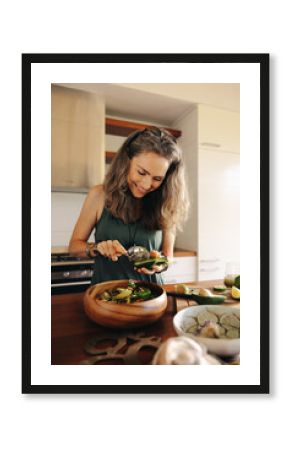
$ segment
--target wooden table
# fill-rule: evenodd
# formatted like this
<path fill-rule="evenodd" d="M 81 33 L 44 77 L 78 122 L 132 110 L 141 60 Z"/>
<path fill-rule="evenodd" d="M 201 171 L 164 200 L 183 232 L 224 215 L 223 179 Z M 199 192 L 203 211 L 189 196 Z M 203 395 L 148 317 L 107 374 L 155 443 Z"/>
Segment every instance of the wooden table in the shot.
<path fill-rule="evenodd" d="M 172 297 L 168 296 L 168 304 L 167 309 L 163 317 L 157 322 L 137 330 L 123 331 L 110 330 L 100 326 L 93 322 L 85 315 L 83 307 L 83 301 L 84 293 L 52 295 L 52 305 L 51 314 L 52 320 L 51 327 L 51 364 L 60 365 L 70 365 L 84 363 L 94 358 L 85 351 L 86 344 L 92 339 L 102 339 L 102 341 L 95 346 L 100 351 L 115 345 L 114 339 L 110 338 L 111 333 L 117 339 L 125 335 L 137 336 L 142 332 L 148 337 L 154 336 L 161 339 L 162 342 L 173 336 L 176 336 L 173 326 L 173 317 L 176 311 L 188 306 L 187 300 L 179 300 L 175 301 Z M 139 364 L 149 364 L 156 349 L 148 348 L 145 351 L 139 352 Z M 214 280 L 212 281 L 193 283 L 187 283 L 192 286 L 203 287 L 211 287 L 216 284 L 221 284 L 221 280 Z M 125 364 L 120 360 L 115 360 L 111 359 L 98 362 L 98 364 Z M 174 285 L 163 285 L 167 292 L 174 290 Z M 228 303 L 233 305 L 240 303 L 229 299 Z M 196 302 L 190 302 L 193 306 Z M 136 360 L 133 364 L 137 364 Z"/>

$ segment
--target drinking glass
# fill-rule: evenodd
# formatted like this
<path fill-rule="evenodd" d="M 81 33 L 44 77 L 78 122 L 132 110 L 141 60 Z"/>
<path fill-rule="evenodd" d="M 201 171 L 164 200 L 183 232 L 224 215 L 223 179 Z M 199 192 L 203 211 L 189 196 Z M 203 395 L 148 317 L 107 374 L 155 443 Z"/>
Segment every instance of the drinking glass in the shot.
<path fill-rule="evenodd" d="M 230 261 L 225 263 L 225 279 L 224 281 L 227 286 L 232 286 L 234 283 L 235 279 L 239 274 L 240 276 L 240 265 L 238 261 Z"/>

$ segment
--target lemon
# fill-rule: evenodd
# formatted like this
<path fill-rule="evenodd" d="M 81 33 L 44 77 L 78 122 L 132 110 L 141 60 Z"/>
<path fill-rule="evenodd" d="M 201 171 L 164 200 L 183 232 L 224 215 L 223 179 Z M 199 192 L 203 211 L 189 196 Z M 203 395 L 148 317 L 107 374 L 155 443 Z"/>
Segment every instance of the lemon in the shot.
<path fill-rule="evenodd" d="M 232 298 L 235 299 L 240 299 L 240 289 L 236 288 L 238 287 L 232 286 L 231 293 Z"/>

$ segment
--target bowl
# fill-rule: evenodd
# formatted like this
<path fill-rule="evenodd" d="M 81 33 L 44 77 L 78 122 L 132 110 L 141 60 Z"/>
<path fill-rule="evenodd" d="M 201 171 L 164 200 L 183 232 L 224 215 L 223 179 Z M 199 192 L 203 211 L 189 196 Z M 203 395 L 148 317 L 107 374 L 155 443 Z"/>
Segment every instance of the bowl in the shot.
<path fill-rule="evenodd" d="M 240 350 L 240 338 L 213 338 L 197 336 L 187 330 L 195 323 L 197 316 L 202 317 L 200 314 L 205 312 L 212 313 L 220 317 L 226 314 L 234 314 L 239 320 L 240 316 L 240 311 L 239 307 L 235 307 L 216 305 L 201 305 L 199 306 L 194 306 L 183 309 L 174 316 L 173 321 L 173 325 L 176 332 L 180 336 L 184 335 L 189 337 L 207 348 L 208 352 L 220 356 L 233 356 L 239 354 Z"/>
<path fill-rule="evenodd" d="M 148 300 L 129 304 L 125 303 L 117 303 L 109 301 L 105 301 L 100 298 L 103 292 L 118 287 L 126 287 L 128 284 L 128 280 L 114 280 L 97 284 L 92 286 L 85 292 L 84 301 L 84 308 L 85 312 L 90 319 L 100 325 L 112 328 L 127 329 L 140 327 L 154 322 L 161 318 L 165 312 L 167 305 L 167 295 L 165 290 L 160 286 L 154 283 L 139 281 L 135 281 L 137 285 L 141 285 L 150 288 L 155 298 Z"/>

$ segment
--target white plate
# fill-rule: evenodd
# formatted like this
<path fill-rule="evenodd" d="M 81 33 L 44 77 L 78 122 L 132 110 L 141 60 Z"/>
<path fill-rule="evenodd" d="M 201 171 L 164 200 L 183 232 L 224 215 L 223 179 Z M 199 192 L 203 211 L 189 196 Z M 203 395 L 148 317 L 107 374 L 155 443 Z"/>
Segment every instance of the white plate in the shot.
<path fill-rule="evenodd" d="M 175 330 L 178 335 L 185 335 L 193 339 L 207 348 L 208 352 L 221 356 L 233 356 L 239 354 L 240 350 L 240 339 L 205 338 L 196 336 L 190 333 L 185 333 L 185 328 L 188 329 L 190 325 L 190 318 L 199 315 L 201 312 L 206 311 L 212 312 L 220 315 L 233 312 L 240 318 L 240 307 L 235 307 L 216 305 L 200 305 L 186 308 L 177 313 L 173 319 L 173 325 Z"/>

